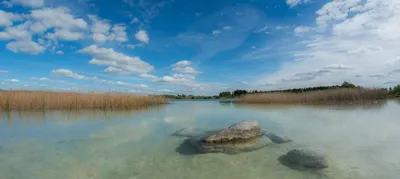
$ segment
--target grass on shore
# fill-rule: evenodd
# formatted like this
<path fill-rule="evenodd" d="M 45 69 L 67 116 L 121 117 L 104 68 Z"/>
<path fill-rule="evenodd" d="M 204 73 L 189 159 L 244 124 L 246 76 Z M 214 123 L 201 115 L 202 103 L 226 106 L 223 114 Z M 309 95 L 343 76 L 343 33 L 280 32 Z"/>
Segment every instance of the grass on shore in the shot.
<path fill-rule="evenodd" d="M 239 98 L 238 101 L 239 103 L 266 104 L 340 104 L 344 103 L 348 104 L 367 103 L 388 98 L 388 92 L 383 90 L 377 89 L 353 88 L 342 88 L 338 89 L 334 89 L 314 91 L 304 92 L 300 93 L 280 92 L 267 93 L 253 94 L 246 95 Z"/>
<path fill-rule="evenodd" d="M 139 96 L 127 93 L 85 93 L 63 92 L 32 91 L 31 91 L 0 91 L 0 110 L 73 110 L 90 109 L 113 110 L 139 109 L 155 105 L 164 104 L 167 102 L 165 98 L 161 97 L 145 96 Z"/>

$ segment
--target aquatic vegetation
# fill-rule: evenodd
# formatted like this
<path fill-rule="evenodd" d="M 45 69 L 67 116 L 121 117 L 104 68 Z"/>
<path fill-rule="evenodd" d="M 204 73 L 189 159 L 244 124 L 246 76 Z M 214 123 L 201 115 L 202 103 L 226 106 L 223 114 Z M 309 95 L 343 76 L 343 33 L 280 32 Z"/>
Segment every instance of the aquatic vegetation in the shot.
<path fill-rule="evenodd" d="M 263 93 L 257 94 L 249 94 L 239 98 L 237 102 L 244 103 L 255 103 L 278 104 L 337 104 L 344 103 L 348 104 L 353 103 L 372 103 L 376 101 L 388 98 L 388 91 L 379 89 L 355 88 L 340 88 L 338 89 L 333 89 L 313 91 L 309 91 L 300 93 L 282 92 Z"/>
<path fill-rule="evenodd" d="M 89 109 L 105 109 L 110 110 L 137 109 L 166 103 L 166 99 L 162 97 L 148 96 L 139 96 L 129 93 L 85 93 L 63 92 L 35 91 L 0 91 L 0 110 L 42 110 L 46 109 L 55 110 L 66 110 Z"/>

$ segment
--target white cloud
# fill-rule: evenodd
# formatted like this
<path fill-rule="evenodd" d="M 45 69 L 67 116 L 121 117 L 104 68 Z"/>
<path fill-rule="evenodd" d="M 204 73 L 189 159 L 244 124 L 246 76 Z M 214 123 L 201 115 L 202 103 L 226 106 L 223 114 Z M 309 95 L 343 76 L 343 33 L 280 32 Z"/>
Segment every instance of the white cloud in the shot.
<path fill-rule="evenodd" d="M 72 78 L 81 80 L 86 78 L 85 76 L 81 75 L 78 74 L 71 71 L 72 70 L 64 69 L 55 69 L 57 70 L 52 70 L 51 73 L 56 76 L 59 76 Z"/>
<path fill-rule="evenodd" d="M 20 52 L 35 55 L 43 52 L 44 50 L 45 52 L 45 48 L 39 45 L 35 42 L 28 40 L 24 40 L 20 41 L 13 41 L 7 44 L 6 47 L 9 50 L 15 53 L 19 53 Z"/>
<path fill-rule="evenodd" d="M 157 79 L 157 77 L 156 76 L 145 73 L 144 74 L 140 74 L 140 77 L 150 79 Z"/>
<path fill-rule="evenodd" d="M 15 21 L 19 21 L 23 20 L 21 16 L 17 14 L 7 12 L 0 10 L 0 27 L 3 26 L 9 26 L 13 25 L 14 20 Z"/>
<path fill-rule="evenodd" d="M 148 85 L 144 84 L 135 84 L 119 81 L 115 81 L 100 79 L 96 77 L 86 77 L 86 76 L 75 73 L 70 70 L 66 69 L 57 69 L 51 71 L 52 75 L 71 78 L 79 80 L 91 81 L 104 84 L 122 86 L 122 87 L 137 88 L 148 88 Z"/>
<path fill-rule="evenodd" d="M 32 35 L 30 31 L 26 29 L 30 26 L 31 23 L 29 22 L 25 22 L 25 23 L 10 27 L 6 27 L 3 32 L 0 32 L 0 40 L 9 40 L 13 39 L 20 40 L 30 40 Z"/>
<path fill-rule="evenodd" d="M 104 71 L 117 74 L 126 74 L 143 73 L 147 73 L 153 70 L 154 67 L 147 63 L 143 61 L 138 57 L 127 56 L 121 53 L 117 52 L 110 48 L 100 48 L 95 45 L 92 45 L 78 51 L 80 53 L 89 54 L 93 56 L 93 59 L 88 63 L 91 64 L 101 66 L 108 66 L 108 68 Z"/>
<path fill-rule="evenodd" d="M 146 31 L 142 30 L 139 30 L 136 34 L 135 36 L 137 40 L 138 40 L 146 44 L 150 43 L 149 42 L 149 37 Z"/>
<path fill-rule="evenodd" d="M 221 33 L 223 33 L 219 30 L 213 30 L 212 33 L 212 35 L 216 36 L 217 35 Z"/>
<path fill-rule="evenodd" d="M 0 74 L 4 73 L 2 74 L 7 73 L 9 72 L 6 70 L 0 70 Z"/>
<path fill-rule="evenodd" d="M 63 51 L 59 50 L 55 53 L 59 55 L 63 55 L 65 53 Z"/>
<path fill-rule="evenodd" d="M 111 26 L 107 20 L 100 20 L 97 16 L 93 15 L 89 15 L 88 17 L 92 22 L 91 31 L 94 33 L 100 33 L 102 34 L 110 32 Z"/>
<path fill-rule="evenodd" d="M 299 26 L 294 29 L 295 35 L 300 36 L 304 34 L 305 33 L 310 32 L 311 28 L 306 26 Z"/>
<path fill-rule="evenodd" d="M 56 29 L 54 33 L 47 33 L 46 37 L 49 39 L 54 40 L 58 39 L 68 41 L 75 41 L 80 40 L 84 38 L 84 33 L 82 32 L 74 32 L 69 30 L 71 29 Z"/>
<path fill-rule="evenodd" d="M 294 7 L 300 4 L 309 2 L 312 0 L 286 0 L 286 4 L 291 7 Z"/>
<path fill-rule="evenodd" d="M 14 5 L 18 5 L 34 8 L 38 8 L 44 6 L 44 0 L 4 0 L 6 1 L 2 1 L 4 2 L 2 3 L 8 7 L 12 7 Z"/>
<path fill-rule="evenodd" d="M 56 8 L 45 8 L 31 11 L 30 18 L 31 18 L 35 21 L 30 28 L 31 31 L 37 33 L 42 33 L 53 27 L 57 28 L 66 29 L 83 29 L 87 28 L 87 24 L 86 21 L 80 18 L 76 18 L 71 14 L 69 9 L 63 7 L 60 7 Z"/>
<path fill-rule="evenodd" d="M 192 63 L 186 60 L 182 60 L 184 61 L 180 61 L 170 66 L 174 67 L 172 69 L 173 72 L 182 73 L 188 73 L 195 74 L 200 73 L 200 72 L 196 70 L 192 67 L 189 67 L 193 64 Z"/>
<path fill-rule="evenodd" d="M 223 29 L 226 30 L 231 30 L 233 28 L 230 26 L 224 26 Z"/>
<path fill-rule="evenodd" d="M 191 73 L 193 74 L 200 73 L 200 72 L 196 70 L 192 67 L 177 67 L 173 68 L 174 73 L 175 72 L 182 73 Z"/>
<path fill-rule="evenodd" d="M 182 60 L 184 61 L 180 61 L 172 65 L 174 67 L 181 67 L 190 66 L 191 64 L 192 63 L 186 60 Z"/>
<path fill-rule="evenodd" d="M 73 85 L 73 83 L 71 83 L 61 80 L 56 80 L 45 77 L 39 77 L 41 78 L 36 77 L 32 77 L 29 79 L 40 81 L 50 82 L 54 83 L 58 83 L 70 85 Z M 63 72 L 63 69 L 58 69 L 60 70 L 54 70 L 51 72 L 55 75 L 61 76 L 63 76 L 59 74 L 63 74 L 71 73 L 73 72 L 67 71 L 69 70 L 64 71 L 64 73 Z M 54 74 L 53 72 L 54 71 Z"/>
<path fill-rule="evenodd" d="M 89 15 L 88 17 L 92 22 L 91 33 L 92 31 L 92 38 L 95 42 L 99 43 L 103 43 L 109 41 L 125 42 L 129 40 L 128 39 L 125 26 L 120 24 L 114 25 L 113 28 L 110 24 L 110 21 L 106 20 L 99 19 L 97 16 L 93 15 Z"/>
<path fill-rule="evenodd" d="M 395 65 L 396 61 L 400 55 L 400 51 L 396 48 L 400 46 L 400 24 L 395 22 L 400 22 L 400 15 L 399 11 L 400 1 L 388 0 L 389 1 L 375 0 L 370 0 L 366 1 L 358 0 L 336 0 L 327 3 L 317 12 L 316 25 L 316 31 L 306 36 L 306 40 L 302 40 L 292 45 L 298 50 L 286 52 L 288 54 L 293 54 L 293 61 L 284 63 L 279 70 L 260 79 L 259 84 L 273 83 L 277 87 L 286 88 L 336 84 L 345 81 L 350 81 L 357 84 L 369 87 L 380 87 L 389 84 L 380 78 L 383 77 L 386 79 L 400 79 L 400 73 L 392 73 L 400 64 Z"/>
<path fill-rule="evenodd" d="M 9 81 L 14 83 L 18 83 L 20 81 L 16 79 L 10 79 Z"/>

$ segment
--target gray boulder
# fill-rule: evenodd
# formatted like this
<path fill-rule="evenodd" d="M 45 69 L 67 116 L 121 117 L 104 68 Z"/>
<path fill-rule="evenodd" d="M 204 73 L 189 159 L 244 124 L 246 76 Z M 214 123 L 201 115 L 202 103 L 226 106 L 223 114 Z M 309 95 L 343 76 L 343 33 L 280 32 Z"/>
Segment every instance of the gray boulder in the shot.
<path fill-rule="evenodd" d="M 328 160 L 325 154 L 324 155 L 321 151 L 308 149 L 295 149 L 291 151 L 290 151 L 286 154 L 285 158 L 289 164 L 299 167 L 303 167 L 311 169 L 319 169 L 328 168 Z"/>
<path fill-rule="evenodd" d="M 200 153 L 216 153 L 237 154 L 237 153 L 253 151 L 264 147 L 272 142 L 269 138 L 263 135 L 263 131 L 257 121 L 242 121 L 222 130 L 214 131 L 210 131 L 203 133 L 203 135 L 195 136 L 186 140 L 191 145 Z"/>
<path fill-rule="evenodd" d="M 253 138 L 258 138 L 262 136 L 263 135 L 263 131 L 257 121 L 242 121 L 220 131 L 219 131 L 212 135 L 208 136 L 203 139 L 204 143 L 220 143 L 232 141 L 244 141 L 249 140 Z"/>

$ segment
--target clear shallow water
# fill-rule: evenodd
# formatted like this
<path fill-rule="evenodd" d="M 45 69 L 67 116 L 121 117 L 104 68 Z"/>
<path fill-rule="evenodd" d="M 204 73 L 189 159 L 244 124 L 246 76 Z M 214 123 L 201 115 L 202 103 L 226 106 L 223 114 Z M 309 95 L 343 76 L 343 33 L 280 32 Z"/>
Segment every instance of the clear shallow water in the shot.
<path fill-rule="evenodd" d="M 400 102 L 392 101 L 372 106 L 356 107 L 343 106 L 339 107 L 242 106 L 214 101 L 173 101 L 172 104 L 143 111 L 121 112 L 96 112 L 90 111 L 70 112 L 0 113 L 0 179 L 146 179 L 150 178 L 175 179 L 207 179 L 211 178 L 228 179 L 261 179 L 269 178 L 292 179 L 318 179 L 322 178 L 335 179 L 397 179 L 400 174 Z M 222 128 L 238 121 L 251 119 L 259 121 L 265 130 L 290 137 L 294 142 L 286 144 L 274 144 L 257 151 L 236 155 L 214 154 L 192 155 L 190 148 L 180 147 L 184 139 L 169 135 L 177 130 L 186 127 L 194 127 L 214 129 Z M 331 168 L 317 172 L 293 170 L 281 164 L 277 159 L 291 149 L 303 147 L 320 149 L 329 155 L 331 162 Z"/>

